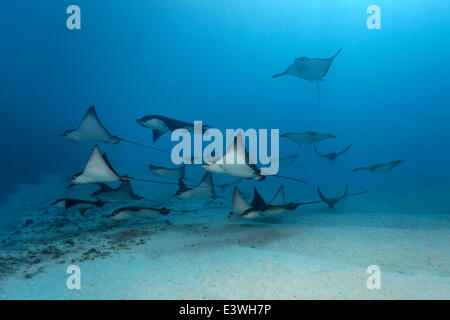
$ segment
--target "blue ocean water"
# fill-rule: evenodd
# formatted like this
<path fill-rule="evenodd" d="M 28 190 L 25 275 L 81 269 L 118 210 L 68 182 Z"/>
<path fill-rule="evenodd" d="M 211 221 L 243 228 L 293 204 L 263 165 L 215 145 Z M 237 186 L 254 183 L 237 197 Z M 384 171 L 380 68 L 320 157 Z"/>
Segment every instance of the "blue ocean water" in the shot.
<path fill-rule="evenodd" d="M 300 152 L 296 167 L 282 168 L 280 174 L 308 180 L 309 187 L 291 181 L 275 180 L 260 183 L 268 195 L 284 182 L 291 197 L 308 196 L 310 200 L 316 199 L 315 187 L 319 186 L 337 194 L 342 193 L 347 182 L 354 191 L 368 190 L 383 203 L 384 190 L 401 201 L 406 188 L 422 194 L 436 190 L 448 190 L 450 179 L 449 123 L 450 37 L 448 32 L 450 3 L 444 0 L 429 2 L 421 0 L 299 1 L 203 0 L 187 1 L 86 1 L 17 0 L 3 3 L 0 13 L 1 64 L 0 81 L 0 203 L 6 204 L 23 184 L 39 184 L 44 175 L 57 174 L 64 180 L 83 169 L 94 143 L 68 143 L 57 136 L 63 132 L 77 127 L 88 107 L 94 104 L 102 122 L 114 135 L 147 144 L 153 145 L 151 131 L 136 124 L 135 120 L 149 114 L 158 114 L 189 122 L 196 120 L 220 129 L 233 128 L 280 129 L 280 133 L 314 131 L 333 134 L 337 137 L 317 144 L 322 153 L 343 150 L 349 143 L 354 145 L 339 162 L 331 165 L 316 156 L 310 145 L 300 147 L 285 139 L 280 139 L 280 157 Z M 172 166 L 166 154 L 123 143 L 117 145 L 99 144 L 118 172 L 132 176 L 151 178 L 147 164 Z M 272 79 L 272 75 L 284 71 L 297 57 L 328 58 L 341 48 L 341 52 L 320 84 L 320 102 L 315 83 L 292 77 Z M 352 168 L 393 161 L 407 160 L 396 169 L 383 175 L 351 172 Z M 76 3 L 81 9 L 81 30 L 68 30 L 66 7 Z M 370 30 L 366 25 L 366 8 L 377 4 L 381 10 L 381 29 Z M 0 217 L 4 229 L 17 218 L 11 210 Z M 173 146 L 167 133 L 154 145 L 168 150 Z M 188 176 L 199 180 L 203 171 L 197 167 L 188 169 Z M 139 189 L 158 190 L 158 185 L 140 184 Z M 449 207 L 441 207 L 436 212 L 450 214 Z M 381 211 L 390 212 L 388 202 Z M 216 181 L 230 181 L 220 175 Z M 416 214 L 424 208 L 410 209 Z"/>

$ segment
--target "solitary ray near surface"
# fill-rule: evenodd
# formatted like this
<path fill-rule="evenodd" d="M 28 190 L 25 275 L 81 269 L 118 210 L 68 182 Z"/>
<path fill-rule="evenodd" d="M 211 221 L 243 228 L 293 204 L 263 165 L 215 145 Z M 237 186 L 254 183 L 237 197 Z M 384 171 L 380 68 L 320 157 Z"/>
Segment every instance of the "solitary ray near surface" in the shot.
<path fill-rule="evenodd" d="M 320 153 L 317 149 L 315 144 L 314 147 L 313 145 L 314 151 L 318 156 L 327 160 L 331 163 L 337 162 L 336 161 L 337 159 L 343 155 L 349 150 L 352 145 L 351 143 L 349 146 L 342 151 L 338 152 L 333 152 L 325 154 Z"/>
<path fill-rule="evenodd" d="M 233 143 L 229 146 L 224 154 L 201 166 L 201 167 L 210 172 L 218 174 L 226 174 L 245 179 L 250 179 L 258 181 L 265 180 L 266 177 L 250 158 L 249 154 L 246 149 L 243 137 L 241 131 L 235 137 Z M 308 183 L 306 181 L 295 178 L 276 175 L 271 176 L 304 183 Z"/>
<path fill-rule="evenodd" d="M 112 188 L 107 185 L 103 183 L 100 184 L 100 189 L 91 194 L 91 197 L 101 200 L 111 200 L 123 202 L 128 201 L 138 200 L 142 200 L 144 198 L 136 194 L 135 194 L 129 181 L 124 181 L 120 186 L 116 188 Z"/>
<path fill-rule="evenodd" d="M 316 82 L 318 93 L 319 101 L 320 99 L 320 93 L 318 81 L 323 81 L 323 77 L 327 74 L 332 63 L 334 59 L 343 49 L 339 49 L 337 53 L 333 56 L 329 58 L 312 58 L 302 57 L 295 59 L 294 63 L 287 68 L 283 73 L 276 74 L 271 77 L 275 78 L 286 75 L 290 75 L 295 76 L 302 79 Z"/>
<path fill-rule="evenodd" d="M 179 181 L 179 188 L 175 194 L 176 197 L 180 199 L 201 198 L 211 198 L 215 199 L 217 197 L 214 188 L 212 177 L 212 172 L 206 172 L 202 179 L 196 187 L 190 188 L 185 185 L 181 179 Z"/>
<path fill-rule="evenodd" d="M 242 195 L 237 187 L 234 190 L 232 204 L 232 210 L 228 218 L 232 220 L 241 219 L 251 219 L 268 217 L 280 214 L 286 211 L 291 211 L 296 210 L 298 206 L 305 204 L 312 204 L 321 202 L 317 201 L 305 203 L 298 202 L 296 203 L 292 202 L 288 203 L 285 198 L 284 186 L 281 186 L 276 193 L 271 202 L 267 204 L 258 192 L 256 188 L 254 188 L 254 196 L 250 205 Z"/>
<path fill-rule="evenodd" d="M 62 199 L 56 200 L 53 204 L 54 207 L 58 208 L 62 208 L 66 210 L 71 209 L 75 209 L 80 210 L 80 213 L 83 214 L 88 210 L 94 208 L 102 207 L 107 203 L 100 200 L 96 201 L 91 201 L 74 199 L 66 198 L 67 199 Z"/>
<path fill-rule="evenodd" d="M 86 113 L 83 118 L 78 128 L 66 131 L 62 134 L 60 136 L 63 140 L 71 142 L 98 142 L 116 144 L 123 142 L 137 145 L 159 151 L 169 153 L 169 151 L 127 140 L 111 134 L 104 126 L 101 122 L 97 114 L 94 106 L 91 106 Z"/>
<path fill-rule="evenodd" d="M 146 128 L 152 129 L 153 139 L 154 144 L 162 135 L 168 132 L 171 132 L 177 129 L 183 128 L 193 132 L 194 128 L 194 124 L 158 115 L 148 115 L 136 120 L 137 123 Z M 202 129 L 204 133 L 210 126 L 204 125 Z"/>
<path fill-rule="evenodd" d="M 110 219 L 118 221 L 127 220 L 134 218 L 144 218 L 149 219 L 154 218 L 160 215 L 167 215 L 171 210 L 164 208 L 159 209 L 150 207 L 124 207 L 116 210 L 109 216 Z"/>
<path fill-rule="evenodd" d="M 283 134 L 279 137 L 288 139 L 294 142 L 300 146 L 300 145 L 311 144 L 319 142 L 324 140 L 337 138 L 336 137 L 336 136 L 330 134 L 318 133 L 313 131 L 309 131 L 307 132 L 303 132 L 299 133 L 293 132 Z"/>
<path fill-rule="evenodd" d="M 350 195 L 348 191 L 349 185 L 347 184 L 343 195 L 338 197 L 328 198 L 324 195 L 319 187 L 317 189 L 318 194 L 322 201 L 326 203 L 330 209 L 334 208 L 337 203 L 349 197 L 367 193 L 369 191 L 365 191 L 351 194 Z"/>
<path fill-rule="evenodd" d="M 353 172 L 364 171 L 368 171 L 372 173 L 375 173 L 388 172 L 392 170 L 402 163 L 406 161 L 404 160 L 396 160 L 398 161 L 393 161 L 388 163 L 378 164 L 373 165 L 368 167 L 362 167 L 356 168 L 352 170 Z"/>
<path fill-rule="evenodd" d="M 176 180 L 178 181 L 185 178 L 185 165 L 182 166 L 177 168 L 169 168 L 151 165 L 149 165 L 149 169 L 154 175 Z"/>

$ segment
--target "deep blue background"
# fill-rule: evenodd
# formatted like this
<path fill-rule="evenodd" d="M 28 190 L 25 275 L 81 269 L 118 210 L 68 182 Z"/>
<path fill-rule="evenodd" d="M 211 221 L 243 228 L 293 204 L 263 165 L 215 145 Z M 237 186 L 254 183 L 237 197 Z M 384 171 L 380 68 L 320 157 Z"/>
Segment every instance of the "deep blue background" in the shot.
<path fill-rule="evenodd" d="M 1 182 L 33 182 L 42 173 L 57 172 L 69 177 L 83 168 L 93 143 L 71 144 L 58 139 L 58 133 L 77 127 L 86 109 L 95 104 L 101 120 L 114 135 L 151 144 L 151 132 L 137 125 L 135 119 L 148 114 L 160 114 L 188 121 L 199 120 L 220 128 L 280 128 L 281 132 L 313 130 L 335 134 L 339 139 L 322 142 L 318 147 L 322 152 L 338 151 L 351 142 L 355 145 L 339 164 L 331 166 L 317 158 L 308 146 L 301 149 L 300 169 L 291 174 L 318 183 L 343 180 L 364 186 L 370 185 L 367 175 L 356 175 L 349 172 L 353 167 L 400 159 L 408 161 L 382 182 L 425 185 L 450 183 L 449 75 L 450 65 L 449 16 L 450 2 L 446 0 L 426 1 L 349 0 L 337 1 L 225 1 L 211 0 L 197 1 L 86 1 L 30 1 L 16 0 L 2 3 L 0 14 L 0 111 Z M 339 49 L 343 48 L 321 86 L 322 101 L 318 102 L 315 84 L 292 77 L 272 79 L 272 74 L 281 72 L 299 56 L 330 57 Z M 147 175 L 147 163 L 168 164 L 168 160 L 153 151 L 121 144 L 102 146 L 120 173 Z M 66 28 L 66 7 L 71 4 L 80 5 L 82 13 L 82 31 L 71 31 Z M 381 6 L 382 30 L 368 30 L 366 9 L 371 3 Z M 282 156 L 296 152 L 296 146 L 284 139 L 281 143 Z M 169 136 L 165 135 L 157 146 L 168 147 Z"/>

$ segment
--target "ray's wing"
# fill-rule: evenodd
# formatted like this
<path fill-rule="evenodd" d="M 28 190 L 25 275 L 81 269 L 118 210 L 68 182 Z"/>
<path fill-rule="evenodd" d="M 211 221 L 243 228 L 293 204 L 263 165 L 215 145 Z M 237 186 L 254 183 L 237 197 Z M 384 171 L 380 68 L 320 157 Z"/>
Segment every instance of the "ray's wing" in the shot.
<path fill-rule="evenodd" d="M 303 65 L 305 66 L 301 69 L 297 66 L 297 71 L 301 76 L 303 78 L 309 80 L 319 80 L 323 78 L 327 73 L 330 67 L 333 60 L 325 59 L 310 59 Z"/>
<path fill-rule="evenodd" d="M 244 198 L 237 187 L 236 186 L 233 193 L 232 206 L 232 211 L 230 214 L 229 218 L 234 219 L 236 219 L 240 217 L 240 215 L 252 207 L 248 204 L 248 203 Z"/>
<path fill-rule="evenodd" d="M 270 203 L 270 205 L 275 206 L 282 206 L 287 204 L 285 197 L 285 196 L 284 185 L 280 186 L 277 192 L 273 198 Z"/>
<path fill-rule="evenodd" d="M 177 129 L 184 128 L 188 129 L 189 130 L 193 129 L 193 123 L 189 123 L 184 121 L 164 117 L 164 121 L 171 132 Z"/>
<path fill-rule="evenodd" d="M 99 182 L 116 181 L 120 180 L 120 177 L 110 165 L 106 157 L 107 156 L 102 156 L 98 147 L 99 146 L 95 146 L 91 153 L 90 157 L 84 171 L 82 175 L 88 176 L 91 180 Z"/>
<path fill-rule="evenodd" d="M 303 144 L 307 144 L 309 142 L 305 141 L 307 140 L 307 133 L 297 133 L 289 132 L 291 133 L 286 133 L 281 135 L 280 137 L 282 138 L 286 138 L 298 144 L 299 146 Z"/>
<path fill-rule="evenodd" d="M 129 181 L 124 181 L 117 189 L 117 191 L 121 191 L 126 193 L 127 194 L 131 196 L 134 195 L 134 192 L 131 186 L 131 182 Z"/>
<path fill-rule="evenodd" d="M 255 187 L 254 189 L 254 196 L 251 205 L 253 207 L 266 206 L 266 203 L 259 193 Z"/>
<path fill-rule="evenodd" d="M 273 75 L 272 78 L 276 78 L 282 76 L 291 74 L 292 72 L 295 68 L 295 63 L 294 63 L 290 65 L 284 72 Z"/>
<path fill-rule="evenodd" d="M 152 129 L 153 144 L 154 143 L 156 143 L 159 138 L 167 132 L 156 130 L 157 129 Z"/>
<path fill-rule="evenodd" d="M 279 158 L 279 163 L 283 165 L 285 164 L 288 165 L 292 165 L 299 156 L 298 154 L 293 154 L 295 155 L 288 156 L 283 158 Z"/>
<path fill-rule="evenodd" d="M 210 172 L 206 172 L 199 184 L 191 190 L 195 190 L 201 193 L 213 197 L 211 198 L 216 198 L 212 177 L 212 173 Z"/>
<path fill-rule="evenodd" d="M 99 183 L 100 189 L 95 192 L 104 192 L 113 191 L 114 189 L 109 186 L 108 185 L 104 183 L 100 183 L 100 185 Z"/>
<path fill-rule="evenodd" d="M 348 197 L 349 193 L 349 184 L 347 183 L 345 187 L 345 190 L 343 195 L 342 198 L 344 198 Z"/>
<path fill-rule="evenodd" d="M 244 140 L 242 136 L 242 132 L 239 132 L 235 137 L 232 144 L 229 145 L 225 153 L 222 157 L 216 159 L 214 162 L 217 163 L 221 161 L 223 164 L 230 165 L 244 165 L 250 167 L 255 173 L 259 173 L 259 170 L 255 164 L 250 158 L 250 156 L 246 149 Z"/>
<path fill-rule="evenodd" d="M 338 153 L 340 155 L 338 156 L 345 154 L 352 146 L 352 144 L 349 145 L 349 146 L 342 151 Z"/>
<path fill-rule="evenodd" d="M 191 190 L 191 189 L 187 187 L 184 183 L 182 179 L 180 179 L 179 182 L 179 188 L 177 192 L 177 193 L 181 193 Z"/>
<path fill-rule="evenodd" d="M 330 205 L 330 200 L 324 196 L 324 195 L 319 187 L 318 186 L 317 191 L 319 196 L 321 200 L 329 205 Z"/>
<path fill-rule="evenodd" d="M 225 163 L 228 164 L 245 164 L 249 163 L 249 159 L 248 154 L 245 148 L 245 144 L 241 133 L 240 131 L 237 136 L 234 139 L 232 144 L 228 147 L 224 156 L 225 158 Z"/>
<path fill-rule="evenodd" d="M 315 143 L 313 146 L 314 151 L 318 156 L 323 158 L 327 158 L 325 155 L 320 153 L 317 149 Z"/>
<path fill-rule="evenodd" d="M 327 74 L 332 63 L 334 59 L 337 55 L 339 55 L 342 50 L 342 49 L 343 48 L 339 49 L 335 55 L 329 58 L 322 59 L 318 58 L 312 59 L 309 60 L 314 60 L 313 62 L 317 69 L 317 73 L 318 72 L 323 74 L 319 77 L 322 78 Z"/>
<path fill-rule="evenodd" d="M 112 138 L 113 136 L 103 125 L 100 121 L 96 112 L 94 106 L 91 106 L 86 113 L 80 125 L 77 130 L 82 137 L 86 137 L 86 139 L 92 139 L 101 141 L 103 140 Z"/>

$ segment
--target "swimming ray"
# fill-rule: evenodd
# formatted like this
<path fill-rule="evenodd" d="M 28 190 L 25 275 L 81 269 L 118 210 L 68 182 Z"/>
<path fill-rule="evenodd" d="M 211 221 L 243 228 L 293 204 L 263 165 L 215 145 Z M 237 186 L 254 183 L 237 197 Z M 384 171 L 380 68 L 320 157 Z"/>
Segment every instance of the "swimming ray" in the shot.
<path fill-rule="evenodd" d="M 91 152 L 89 159 L 85 167 L 84 171 L 78 174 L 74 175 L 72 182 L 74 184 L 83 184 L 103 182 L 108 182 L 123 181 L 127 180 L 126 176 L 121 176 L 113 169 L 111 165 L 107 159 L 106 154 L 101 155 L 98 145 L 96 145 Z"/>
<path fill-rule="evenodd" d="M 177 209 L 171 208 L 169 209 L 165 207 L 160 208 L 148 207 L 138 206 L 140 207 L 127 206 L 129 207 L 123 207 L 115 210 L 110 214 L 109 218 L 113 220 L 120 221 L 132 219 L 137 218 L 152 219 L 161 215 L 165 216 L 172 212 L 187 213 L 196 212 L 200 209 Z"/>
<path fill-rule="evenodd" d="M 356 168 L 352 170 L 353 172 L 364 171 L 368 171 L 372 173 L 388 172 L 392 170 L 402 163 L 406 161 L 404 160 L 397 160 L 387 163 L 377 164 L 367 167 L 362 167 Z"/>
<path fill-rule="evenodd" d="M 136 120 L 138 124 L 144 127 L 152 130 L 154 144 L 163 134 L 174 131 L 174 130 L 183 128 L 192 131 L 195 129 L 193 123 L 189 123 L 184 121 L 182 121 L 159 115 L 148 115 Z M 203 134 L 211 126 L 205 125 L 202 128 Z"/>
<path fill-rule="evenodd" d="M 127 201 L 140 200 L 144 199 L 144 198 L 134 193 L 130 181 L 124 181 L 120 186 L 115 189 L 110 187 L 103 183 L 100 185 L 100 189 L 91 194 L 91 197 L 101 200 Z"/>
<path fill-rule="evenodd" d="M 65 198 L 66 199 L 62 199 L 56 200 L 53 204 L 53 206 L 57 208 L 62 208 L 66 210 L 72 209 L 76 209 L 79 210 L 82 215 L 88 210 L 94 208 L 102 207 L 108 202 L 100 201 L 102 200 L 95 201 L 81 200 L 77 199 Z"/>
<path fill-rule="evenodd" d="M 349 150 L 352 145 L 351 143 L 350 145 L 340 152 L 333 152 L 325 154 L 320 153 L 317 149 L 316 145 L 313 146 L 314 151 L 318 156 L 327 160 L 331 163 L 334 163 L 337 159 L 343 155 Z"/>
<path fill-rule="evenodd" d="M 317 190 L 318 194 L 321 200 L 327 204 L 330 209 L 334 208 L 337 203 L 349 197 L 367 193 L 369 191 L 364 191 L 351 194 L 348 192 L 349 186 L 350 185 L 346 184 L 345 190 L 342 196 L 335 197 L 331 198 L 326 197 L 318 186 Z"/>
<path fill-rule="evenodd" d="M 277 215 L 286 211 L 292 211 L 297 209 L 301 205 L 317 203 L 321 201 L 317 201 L 309 203 L 294 202 L 286 203 L 284 192 L 284 187 L 281 186 L 269 204 L 266 203 L 255 187 L 254 190 L 254 197 L 252 203 L 250 204 L 245 200 L 237 187 L 234 190 L 232 204 L 232 210 L 228 218 L 232 220 L 241 219 L 251 219 L 268 217 Z"/>
<path fill-rule="evenodd" d="M 149 219 L 157 217 L 159 215 L 167 215 L 171 210 L 164 208 L 159 209 L 150 207 L 124 207 L 116 210 L 112 212 L 112 213 L 109 217 L 110 219 L 118 221 L 127 220 L 134 218 L 144 218 Z"/>
<path fill-rule="evenodd" d="M 183 182 L 181 178 L 179 181 L 179 189 L 176 193 L 175 196 L 180 199 L 201 198 L 211 198 L 215 199 L 217 197 L 214 188 L 212 177 L 212 172 L 206 172 L 202 179 L 197 186 L 192 188 L 188 188 Z"/>
<path fill-rule="evenodd" d="M 73 142 L 98 142 L 116 144 L 123 142 L 137 145 L 159 151 L 166 153 L 170 153 L 169 151 L 155 147 L 143 144 L 125 139 L 111 134 L 105 127 L 101 122 L 97 114 L 94 106 L 91 106 L 85 114 L 78 128 L 66 131 L 62 134 L 60 136 L 63 140 Z"/>
<path fill-rule="evenodd" d="M 299 156 L 299 154 L 294 154 L 289 156 L 283 157 L 278 159 L 280 165 L 293 165 L 296 160 Z"/>
<path fill-rule="evenodd" d="M 240 131 L 234 138 L 234 142 L 229 146 L 224 154 L 201 166 L 201 167 L 210 172 L 220 174 L 226 174 L 245 179 L 250 179 L 258 181 L 262 181 L 265 180 L 266 176 L 254 163 L 251 159 L 246 149 L 243 137 Z M 271 175 L 269 176 L 305 183 L 307 183 L 307 181 L 295 178 L 278 175 Z"/>
<path fill-rule="evenodd" d="M 117 173 L 109 162 L 105 153 L 102 155 L 99 149 L 98 145 L 96 145 L 91 152 L 89 159 L 87 163 L 83 172 L 74 175 L 71 181 L 74 184 L 82 184 L 97 183 L 114 182 L 121 181 L 119 182 L 130 181 L 136 181 L 152 183 L 173 185 L 177 185 L 177 183 L 159 181 L 147 179 L 132 178 L 126 175 L 121 176 Z"/>
<path fill-rule="evenodd" d="M 318 133 L 314 131 L 310 131 L 306 132 L 299 132 L 301 133 L 293 132 L 287 133 L 280 136 L 282 138 L 286 138 L 294 142 L 300 146 L 300 145 L 307 144 L 311 144 L 328 139 L 332 139 L 336 138 L 336 136 L 329 134 Z"/>
<path fill-rule="evenodd" d="M 210 162 L 203 165 L 201 167 L 210 172 L 220 174 L 227 174 L 246 179 L 253 179 L 259 181 L 264 180 L 265 176 L 261 175 L 259 170 L 250 158 L 245 146 L 241 131 L 239 132 L 235 138 L 233 143 L 228 147 L 225 153 Z"/>
<path fill-rule="evenodd" d="M 339 49 L 337 53 L 333 56 L 329 58 L 312 58 L 302 57 L 295 59 L 294 63 L 287 68 L 284 72 L 277 74 L 273 75 L 272 78 L 276 78 L 282 76 L 289 75 L 297 77 L 306 80 L 311 81 L 315 81 L 317 87 L 319 102 L 320 99 L 319 81 L 323 81 L 323 77 L 325 77 L 328 72 L 331 65 L 334 59 L 343 49 Z"/>
<path fill-rule="evenodd" d="M 186 166 L 184 165 L 180 167 L 176 168 L 168 168 L 159 166 L 155 166 L 150 164 L 149 169 L 154 175 L 176 180 L 178 181 L 185 178 L 185 170 Z"/>

